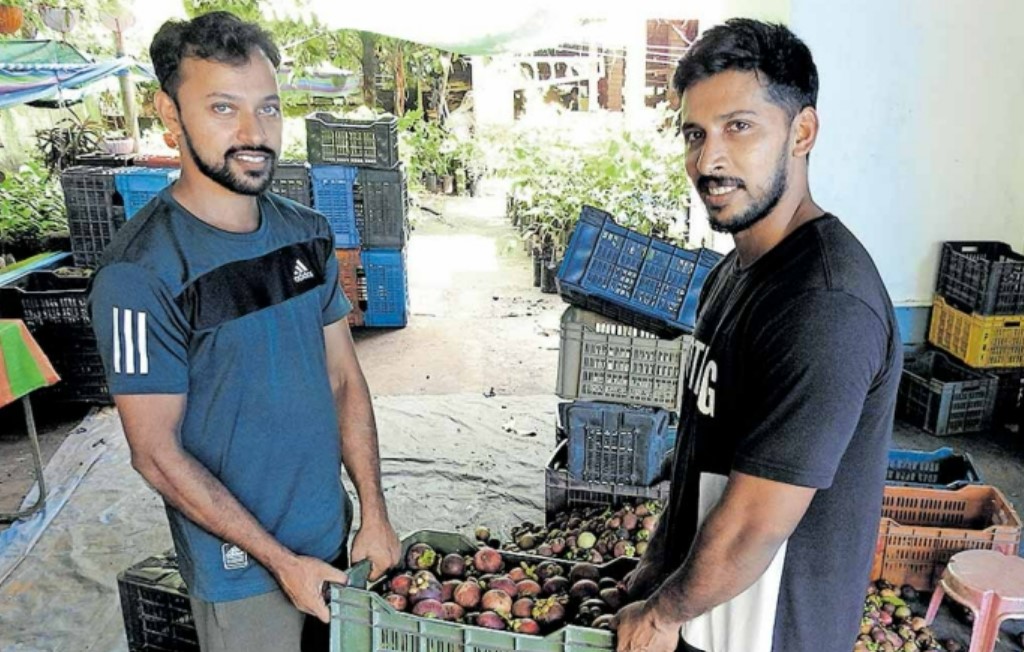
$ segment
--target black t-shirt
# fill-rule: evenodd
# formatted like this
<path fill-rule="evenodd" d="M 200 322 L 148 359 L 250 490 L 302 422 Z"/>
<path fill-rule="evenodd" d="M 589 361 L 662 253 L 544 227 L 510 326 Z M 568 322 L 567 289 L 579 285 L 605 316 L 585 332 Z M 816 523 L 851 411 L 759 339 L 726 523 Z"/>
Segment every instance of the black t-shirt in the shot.
<path fill-rule="evenodd" d="M 762 577 L 749 590 L 683 627 L 686 642 L 708 652 L 849 652 L 855 640 L 876 541 L 896 396 L 902 365 L 902 348 L 891 302 L 868 252 L 835 216 L 827 215 L 803 225 L 746 269 L 741 269 L 734 251 L 715 268 L 704 286 L 692 345 L 685 368 L 681 419 L 684 427 L 677 447 L 665 540 L 668 569 L 676 568 L 686 558 L 700 522 L 720 499 L 731 471 L 818 490 L 803 519 Z"/>

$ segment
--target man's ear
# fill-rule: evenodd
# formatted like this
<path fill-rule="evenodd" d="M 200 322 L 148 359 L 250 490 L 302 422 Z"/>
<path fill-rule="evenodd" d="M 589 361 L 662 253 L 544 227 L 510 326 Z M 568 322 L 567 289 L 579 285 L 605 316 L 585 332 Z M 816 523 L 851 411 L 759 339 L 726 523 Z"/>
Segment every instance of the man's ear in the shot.
<path fill-rule="evenodd" d="M 159 90 L 154 97 L 154 106 L 165 127 L 175 138 L 179 142 L 181 142 L 182 127 L 177 106 L 174 100 L 169 94 L 162 90 Z"/>
<path fill-rule="evenodd" d="M 817 111 L 812 107 L 805 107 L 798 113 L 794 119 L 794 125 L 795 135 L 792 153 L 794 157 L 801 158 L 809 155 L 815 144 L 819 129 L 819 121 Z"/>

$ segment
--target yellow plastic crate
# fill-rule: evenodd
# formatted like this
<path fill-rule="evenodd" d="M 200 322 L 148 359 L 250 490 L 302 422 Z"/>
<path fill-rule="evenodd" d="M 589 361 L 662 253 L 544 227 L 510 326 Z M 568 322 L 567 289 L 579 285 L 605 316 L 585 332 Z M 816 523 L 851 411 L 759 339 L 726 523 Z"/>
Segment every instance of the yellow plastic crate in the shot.
<path fill-rule="evenodd" d="M 951 306 L 940 295 L 934 298 L 928 341 L 955 356 L 970 366 L 978 368 L 1007 368 L 1024 366 L 1024 315 L 1002 316 L 987 316 L 964 313 Z"/>

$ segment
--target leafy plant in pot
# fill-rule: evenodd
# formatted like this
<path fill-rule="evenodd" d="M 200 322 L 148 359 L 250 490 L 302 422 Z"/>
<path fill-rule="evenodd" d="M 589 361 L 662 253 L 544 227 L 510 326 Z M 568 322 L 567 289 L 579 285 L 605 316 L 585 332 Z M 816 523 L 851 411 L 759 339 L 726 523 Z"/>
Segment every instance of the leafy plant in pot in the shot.
<path fill-rule="evenodd" d="M 133 151 L 135 143 L 134 139 L 127 136 L 123 130 L 112 130 L 104 133 L 102 144 L 103 149 L 108 153 L 114 155 L 125 155 L 129 154 Z"/>
<path fill-rule="evenodd" d="M 47 176 L 45 168 L 37 163 L 27 163 L 15 171 L 7 173 L 0 183 L 0 246 L 5 254 L 12 254 L 18 259 L 48 250 L 65 250 L 68 246 L 66 210 L 59 182 L 55 176 Z"/>
<path fill-rule="evenodd" d="M 37 147 L 47 170 L 51 173 L 58 172 L 77 163 L 79 157 L 85 154 L 94 153 L 100 149 L 101 133 L 98 123 L 87 119 L 83 120 L 72 113 L 70 117 L 63 118 L 50 128 L 37 131 L 35 135 Z"/>

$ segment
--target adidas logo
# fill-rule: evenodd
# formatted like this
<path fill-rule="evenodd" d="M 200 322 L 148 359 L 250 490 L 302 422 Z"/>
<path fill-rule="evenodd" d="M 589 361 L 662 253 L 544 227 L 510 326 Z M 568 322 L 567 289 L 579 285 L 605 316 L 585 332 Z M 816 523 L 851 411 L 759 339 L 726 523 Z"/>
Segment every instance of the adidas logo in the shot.
<path fill-rule="evenodd" d="M 295 283 L 300 283 L 304 281 L 312 279 L 315 275 L 313 273 L 300 259 L 296 261 L 293 273 L 293 279 Z"/>

